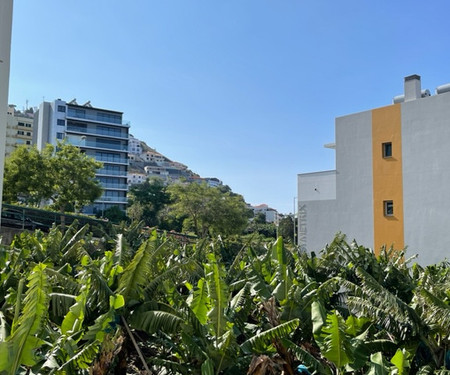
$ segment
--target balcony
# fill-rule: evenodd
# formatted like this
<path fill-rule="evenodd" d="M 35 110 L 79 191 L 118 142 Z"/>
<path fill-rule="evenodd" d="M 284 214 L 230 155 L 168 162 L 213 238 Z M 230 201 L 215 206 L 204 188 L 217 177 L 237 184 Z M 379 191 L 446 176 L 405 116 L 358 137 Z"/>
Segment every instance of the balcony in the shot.
<path fill-rule="evenodd" d="M 128 134 L 124 132 L 124 133 L 120 132 L 108 131 L 95 129 L 91 129 L 87 128 L 68 125 L 67 128 L 67 132 L 82 133 L 82 134 L 91 135 L 97 135 L 115 138 L 127 139 L 128 141 Z"/>
<path fill-rule="evenodd" d="M 120 164 L 124 164 L 128 165 L 128 163 L 129 163 L 127 158 L 114 157 L 108 156 L 95 156 L 95 160 L 108 163 Z"/>
<path fill-rule="evenodd" d="M 79 145 L 76 145 L 82 148 L 92 148 L 97 149 L 114 150 L 126 152 L 128 152 L 128 145 L 116 144 L 110 144 L 101 142 L 89 141 L 83 140 L 85 141 L 81 141 Z"/>
<path fill-rule="evenodd" d="M 119 170 L 120 171 L 115 170 L 111 170 L 106 168 L 101 168 L 103 169 L 98 169 L 96 172 L 97 175 L 112 176 L 128 177 L 127 176 L 127 171 L 123 171 Z"/>
<path fill-rule="evenodd" d="M 109 197 L 102 196 L 95 202 L 111 202 L 122 203 L 126 203 L 128 202 L 127 197 L 113 197 L 107 196 Z"/>
<path fill-rule="evenodd" d="M 70 107 L 67 112 L 67 119 L 81 119 L 96 122 L 115 125 L 118 126 L 130 127 L 130 125 L 128 121 L 124 121 L 119 118 L 108 118 L 107 116 L 88 114 L 73 111 Z"/>
<path fill-rule="evenodd" d="M 101 187 L 105 189 L 128 190 L 128 186 L 127 184 L 109 183 L 102 183 L 101 181 Z"/>

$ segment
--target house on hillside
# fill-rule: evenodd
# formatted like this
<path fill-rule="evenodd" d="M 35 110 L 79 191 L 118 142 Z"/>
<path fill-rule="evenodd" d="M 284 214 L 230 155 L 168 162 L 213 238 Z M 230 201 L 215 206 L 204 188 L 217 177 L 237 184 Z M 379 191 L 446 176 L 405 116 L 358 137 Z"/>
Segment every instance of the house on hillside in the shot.
<path fill-rule="evenodd" d="M 256 215 L 260 213 L 264 214 L 265 216 L 266 223 L 273 223 L 278 224 L 280 217 L 279 213 L 275 209 L 271 208 L 266 204 L 262 204 L 254 206 L 249 205 L 249 208 L 253 211 L 254 215 Z"/>

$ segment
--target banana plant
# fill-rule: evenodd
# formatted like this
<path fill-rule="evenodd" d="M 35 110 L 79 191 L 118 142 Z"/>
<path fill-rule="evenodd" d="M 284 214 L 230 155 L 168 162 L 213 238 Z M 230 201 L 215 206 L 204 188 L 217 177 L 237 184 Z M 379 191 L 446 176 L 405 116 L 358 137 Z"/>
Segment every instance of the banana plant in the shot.
<path fill-rule="evenodd" d="M 15 375 L 18 370 L 21 366 L 34 366 L 39 360 L 37 352 L 45 343 L 39 335 L 43 330 L 48 309 L 50 286 L 48 282 L 48 278 L 44 271 L 46 267 L 44 264 L 37 264 L 28 277 L 27 289 L 23 303 L 23 309 L 17 312 L 12 324 L 10 333 L 0 344 L 0 373 L 3 372 L 9 375 Z M 18 300 L 22 298 L 19 287 L 19 292 L 17 296 Z M 15 305 L 20 309 L 20 302 Z"/>

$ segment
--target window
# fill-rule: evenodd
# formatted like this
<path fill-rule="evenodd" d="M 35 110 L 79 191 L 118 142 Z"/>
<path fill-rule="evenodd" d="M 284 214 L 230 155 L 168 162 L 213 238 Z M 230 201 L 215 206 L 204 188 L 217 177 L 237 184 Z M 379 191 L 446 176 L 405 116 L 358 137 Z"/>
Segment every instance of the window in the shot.
<path fill-rule="evenodd" d="M 394 214 L 394 209 L 393 202 L 392 200 L 388 200 L 383 202 L 384 206 L 384 215 L 387 216 L 393 216 Z"/>
<path fill-rule="evenodd" d="M 27 136 L 31 136 L 31 132 L 27 132 L 26 134 Z"/>
<path fill-rule="evenodd" d="M 17 131 L 17 134 L 20 135 L 25 135 L 25 132 L 23 131 Z"/>
<path fill-rule="evenodd" d="M 57 125 L 65 126 L 65 120 L 63 119 L 57 119 Z"/>
<path fill-rule="evenodd" d="M 31 145 L 31 141 L 26 141 L 27 146 L 28 145 Z"/>
<path fill-rule="evenodd" d="M 63 105 L 58 105 L 57 110 L 59 112 L 66 112 L 66 107 Z"/>
<path fill-rule="evenodd" d="M 79 118 L 86 118 L 86 112 L 84 109 L 76 108 L 69 108 L 68 113 L 69 116 Z"/>
<path fill-rule="evenodd" d="M 56 135 L 56 138 L 59 139 L 63 139 L 64 137 L 64 133 L 59 133 L 59 131 Z"/>
<path fill-rule="evenodd" d="M 121 124 L 121 115 L 109 113 L 101 112 L 97 112 L 97 120 L 99 121 L 113 123 L 117 124 Z"/>
<path fill-rule="evenodd" d="M 382 148 L 383 158 L 387 158 L 392 157 L 392 144 L 391 142 L 387 142 L 382 144 Z"/>

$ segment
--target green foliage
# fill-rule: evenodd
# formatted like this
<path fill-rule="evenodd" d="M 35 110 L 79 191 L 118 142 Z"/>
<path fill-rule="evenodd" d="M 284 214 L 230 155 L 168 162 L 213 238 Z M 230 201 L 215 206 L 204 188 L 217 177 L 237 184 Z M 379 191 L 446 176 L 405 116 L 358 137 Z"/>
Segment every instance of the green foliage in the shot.
<path fill-rule="evenodd" d="M 275 224 L 273 223 L 256 223 L 252 221 L 251 223 L 250 221 L 244 231 L 244 234 L 254 234 L 256 233 L 266 238 L 271 239 L 275 239 L 277 236 L 277 228 Z"/>
<path fill-rule="evenodd" d="M 19 147 L 5 160 L 4 200 L 11 203 L 22 200 L 31 205 L 37 206 L 44 200 L 50 200 L 59 211 L 80 210 L 87 204 L 92 202 L 100 196 L 102 192 L 100 184 L 95 178 L 96 171 L 102 164 L 83 153 L 75 146 L 63 143 L 59 143 L 57 147 L 48 144 L 40 153 L 36 148 Z"/>
<path fill-rule="evenodd" d="M 127 217 L 124 211 L 123 211 L 117 206 L 112 206 L 104 211 L 102 216 L 107 219 L 113 223 L 117 224 L 123 221 L 127 220 Z"/>
<path fill-rule="evenodd" d="M 286 322 L 262 332 L 257 334 L 246 341 L 241 345 L 243 351 L 246 353 L 252 352 L 254 350 L 257 352 L 263 352 L 267 351 L 267 347 L 271 345 L 274 340 L 283 338 L 288 336 L 298 327 L 299 323 L 299 319 L 293 319 L 293 320 Z"/>
<path fill-rule="evenodd" d="M 291 216 L 287 216 L 282 218 L 279 222 L 278 227 L 278 235 L 282 237 L 285 241 L 289 242 L 293 242 L 295 234 L 295 218 Z"/>
<path fill-rule="evenodd" d="M 252 221 L 256 224 L 265 224 L 266 222 L 266 217 L 264 213 L 262 212 L 256 213 Z"/>
<path fill-rule="evenodd" d="M 450 341 L 448 326 L 450 271 L 447 263 L 423 268 L 417 266 L 409 267 L 387 251 L 377 258 L 370 250 L 347 242 L 340 236 L 318 256 L 294 252 L 280 238 L 273 242 L 261 242 L 261 238 L 200 240 L 184 244 L 153 232 L 145 239 L 139 225 L 128 229 L 132 232 L 118 235 L 107 251 L 99 247 L 85 227 L 78 229 L 74 224 L 64 234 L 53 228 L 48 235 L 26 233 L 16 238 L 10 248 L 0 247 L 0 372 L 13 375 L 21 373 L 62 374 L 113 373 L 139 371 L 180 374 L 251 374 L 258 360 L 286 373 L 294 374 L 300 362 L 314 374 L 417 374 L 448 374 L 446 357 Z"/>
<path fill-rule="evenodd" d="M 234 194 L 229 191 L 224 191 L 217 187 L 209 187 L 205 184 L 190 183 L 192 184 L 174 184 L 169 186 L 167 190 L 170 194 L 171 198 L 174 203 L 170 206 L 170 212 L 175 216 L 183 219 L 183 229 L 186 231 L 192 231 L 197 235 L 202 237 L 220 234 L 224 235 L 235 234 L 240 234 L 246 225 L 249 216 L 249 212 L 243 199 L 242 196 Z"/>
<path fill-rule="evenodd" d="M 156 226 L 160 224 L 160 213 L 166 205 L 170 203 L 170 197 L 166 190 L 167 188 L 163 181 L 158 178 L 147 179 L 147 180 L 141 184 L 137 184 L 131 187 L 128 194 L 129 200 L 130 210 L 132 214 L 132 219 L 138 221 L 143 220 L 147 226 Z"/>
<path fill-rule="evenodd" d="M 49 175 L 50 166 L 47 164 L 51 156 L 49 148 L 40 153 L 36 147 L 29 148 L 24 146 L 15 149 L 13 153 L 5 159 L 5 165 L 3 185 L 3 198 L 5 202 L 16 202 L 19 198 L 31 205 L 37 206 L 42 200 L 50 197 L 52 192 L 52 180 Z"/>
<path fill-rule="evenodd" d="M 44 271 L 46 267 L 44 264 L 39 264 L 33 268 L 28 278 L 29 282 L 27 286 L 28 288 L 24 301 L 24 306 L 19 316 L 16 316 L 13 321 L 10 335 L 2 342 L 0 342 L 0 372 L 4 371 L 8 374 L 14 375 L 21 365 L 32 366 L 37 363 L 38 359 L 36 355 L 36 350 L 44 344 L 43 340 L 39 338 L 39 334 L 42 330 L 44 320 L 48 310 L 48 303 L 49 285 L 48 278 Z M 16 298 L 21 299 L 20 294 Z"/>

